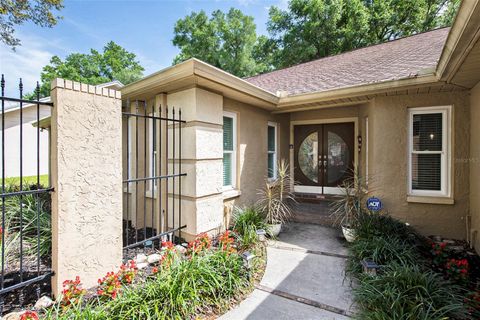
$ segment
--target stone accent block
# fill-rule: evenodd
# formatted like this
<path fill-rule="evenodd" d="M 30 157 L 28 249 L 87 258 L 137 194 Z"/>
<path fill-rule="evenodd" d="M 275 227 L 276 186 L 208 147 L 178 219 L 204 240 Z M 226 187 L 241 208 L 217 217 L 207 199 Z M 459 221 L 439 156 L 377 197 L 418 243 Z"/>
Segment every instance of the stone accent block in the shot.
<path fill-rule="evenodd" d="M 223 174 L 223 163 L 221 159 L 216 160 L 205 160 L 190 162 L 182 162 L 182 171 L 188 175 L 181 178 L 182 182 L 181 186 L 182 190 L 182 195 L 195 198 L 209 196 L 207 195 L 217 194 L 222 192 Z M 169 178 L 169 191 L 173 190 L 173 180 Z M 176 193 L 178 193 L 179 182 L 177 177 L 175 183 Z M 173 173 L 173 163 L 169 163 L 169 173 Z M 180 172 L 176 161 L 175 166 L 176 173 Z"/>
<path fill-rule="evenodd" d="M 173 107 L 182 109 L 182 119 L 188 122 L 193 121 L 199 121 L 214 124 L 223 125 L 223 96 L 198 88 L 192 88 L 190 89 L 170 94 L 167 97 L 167 101 L 169 108 Z"/>
<path fill-rule="evenodd" d="M 181 204 L 182 206 L 182 224 L 187 226 L 181 233 L 185 232 L 191 235 L 196 235 L 203 232 L 206 232 L 222 228 L 223 224 L 223 198 L 221 194 L 197 199 L 182 198 Z M 169 208 L 172 208 L 172 198 L 170 195 L 169 200 Z M 176 210 L 178 210 L 178 198 L 175 198 L 175 202 Z M 175 221 L 175 226 L 178 227 L 178 221 Z M 172 226 L 172 221 L 169 221 L 169 225 Z"/>
<path fill-rule="evenodd" d="M 214 126 L 210 125 L 205 125 L 201 123 L 195 123 L 182 127 L 182 159 L 195 159 L 199 160 L 204 159 L 219 159 L 223 158 L 223 130 L 221 126 L 217 125 Z M 169 128 L 169 146 L 173 146 L 173 130 Z M 176 155 L 178 158 L 178 148 L 180 147 L 178 141 L 178 127 L 175 132 L 176 136 Z M 169 157 L 172 158 L 173 152 L 171 147 Z"/>

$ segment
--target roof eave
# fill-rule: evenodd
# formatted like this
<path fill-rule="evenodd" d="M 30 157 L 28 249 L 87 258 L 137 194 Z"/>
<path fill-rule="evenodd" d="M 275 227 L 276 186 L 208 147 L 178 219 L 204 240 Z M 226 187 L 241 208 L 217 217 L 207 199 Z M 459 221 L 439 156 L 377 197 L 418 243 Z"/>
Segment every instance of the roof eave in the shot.
<path fill-rule="evenodd" d="M 276 95 L 231 74 L 197 59 L 189 59 L 189 60 L 162 70 L 126 86 L 121 89 L 123 99 L 139 97 L 147 95 L 158 94 L 164 92 L 172 92 L 189 87 L 200 85 L 208 88 L 211 83 L 213 90 L 223 91 L 234 91 L 258 100 L 258 104 L 263 107 L 274 108 L 279 100 Z"/>
<path fill-rule="evenodd" d="M 437 66 L 437 75 L 438 79 L 448 82 L 452 79 L 471 50 L 480 37 L 480 0 L 473 0 L 469 1 L 462 1 L 454 22 L 449 33 Z"/>
<path fill-rule="evenodd" d="M 413 87 L 437 84 L 441 84 L 434 73 L 425 75 L 409 78 L 398 79 L 368 84 L 353 86 L 337 89 L 287 96 L 279 99 L 278 110 L 280 110 L 297 105 L 342 99 L 366 96 L 378 94 L 400 89 L 403 90 Z"/>

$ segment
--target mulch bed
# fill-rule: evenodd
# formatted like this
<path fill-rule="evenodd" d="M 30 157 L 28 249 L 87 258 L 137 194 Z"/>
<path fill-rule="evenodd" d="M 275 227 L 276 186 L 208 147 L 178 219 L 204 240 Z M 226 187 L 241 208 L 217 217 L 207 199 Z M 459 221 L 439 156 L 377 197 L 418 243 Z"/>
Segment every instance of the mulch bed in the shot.
<path fill-rule="evenodd" d="M 15 290 L 8 293 L 4 296 L 4 303 L 3 314 L 18 310 L 32 307 L 38 299 L 37 290 L 40 289 L 40 295 L 51 295 L 51 284 L 50 277 L 46 277 L 45 279 L 32 285 L 28 285 L 20 289 Z M 21 282 L 20 277 L 20 272 L 19 268 L 11 268 L 5 271 L 4 286 L 6 288 L 10 286 Z M 25 261 L 23 267 L 23 282 L 34 278 L 38 276 L 36 261 Z M 50 259 L 41 260 L 40 269 L 40 275 L 48 274 L 51 270 L 51 266 Z M 23 294 L 23 304 L 21 300 Z"/>

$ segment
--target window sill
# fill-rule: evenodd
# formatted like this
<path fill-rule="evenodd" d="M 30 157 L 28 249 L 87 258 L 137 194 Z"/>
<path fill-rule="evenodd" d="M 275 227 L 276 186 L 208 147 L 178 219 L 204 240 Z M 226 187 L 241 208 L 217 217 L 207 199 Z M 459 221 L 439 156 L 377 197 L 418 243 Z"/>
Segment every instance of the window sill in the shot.
<path fill-rule="evenodd" d="M 223 200 L 226 200 L 238 197 L 241 195 L 241 191 L 237 189 L 233 189 L 229 190 L 223 191 L 222 196 L 223 194 Z"/>
<path fill-rule="evenodd" d="M 409 195 L 411 196 L 407 196 L 407 202 L 416 203 L 434 204 L 438 204 L 453 205 L 454 203 L 454 199 L 449 197 L 435 197 L 423 196 L 419 196 Z"/>

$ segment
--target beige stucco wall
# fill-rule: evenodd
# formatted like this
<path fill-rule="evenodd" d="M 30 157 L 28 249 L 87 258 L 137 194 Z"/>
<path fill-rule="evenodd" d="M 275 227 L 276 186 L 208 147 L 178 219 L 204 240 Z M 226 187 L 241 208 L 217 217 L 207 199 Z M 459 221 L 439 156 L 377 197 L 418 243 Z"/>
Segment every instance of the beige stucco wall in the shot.
<path fill-rule="evenodd" d="M 344 118 L 357 118 L 358 133 L 363 139 L 361 152 L 356 154 L 358 166 L 362 175 L 368 180 L 370 193 L 381 198 L 387 211 L 394 216 L 413 225 L 421 232 L 427 235 L 434 234 L 440 234 L 447 237 L 462 239 L 466 238 L 466 217 L 469 211 L 469 167 L 466 161 L 468 157 L 470 140 L 469 135 L 470 126 L 469 113 L 469 102 L 466 92 L 457 92 L 453 93 L 436 93 L 377 97 L 371 101 L 362 105 L 331 108 L 297 112 L 291 113 L 290 118 L 292 122 L 310 121 L 319 122 Z M 452 166 L 453 172 L 453 192 L 454 204 L 407 203 L 407 176 L 408 162 L 407 157 L 408 125 L 408 107 L 442 106 L 440 105 L 453 105 L 452 117 L 454 122 Z M 366 118 L 368 118 L 368 142 L 366 128 Z M 367 156 L 368 158 L 368 177 L 367 174 Z"/>
<path fill-rule="evenodd" d="M 471 90 L 470 101 L 471 136 L 470 137 L 470 156 L 468 159 L 470 170 L 470 204 L 471 226 L 470 238 L 477 252 L 480 253 L 480 124 L 480 83 L 479 83 Z"/>
<path fill-rule="evenodd" d="M 224 111 L 232 112 L 237 114 L 237 189 L 241 192 L 240 196 L 225 200 L 225 204 L 229 209 L 232 206 L 249 206 L 254 204 L 258 198 L 258 189 L 263 187 L 267 177 L 267 138 L 268 122 L 273 122 L 278 124 L 277 140 L 278 144 L 278 160 L 285 159 L 288 161 L 289 135 L 289 114 L 272 114 L 268 111 L 237 101 L 229 99 L 224 99 Z M 228 225 L 229 218 L 225 220 Z M 229 215 L 228 208 L 226 214 Z"/>
<path fill-rule="evenodd" d="M 62 289 L 62 281 L 80 276 L 85 289 L 95 286 L 98 278 L 110 271 L 118 269 L 122 261 L 122 171 L 121 119 L 121 106 L 120 93 L 113 90 L 95 90 L 95 87 L 57 78 L 52 84 L 52 99 L 55 105 L 52 112 L 51 128 L 52 132 L 52 171 L 51 178 L 54 189 L 52 196 L 52 263 L 55 274 L 52 280 L 53 294 L 58 295 Z"/>
<path fill-rule="evenodd" d="M 182 178 L 182 197 L 181 201 L 182 211 L 182 224 L 187 226 L 182 232 L 182 236 L 189 240 L 202 232 L 216 233 L 224 228 L 223 222 L 224 218 L 222 190 L 223 169 L 222 165 L 223 151 L 223 119 L 222 115 L 223 103 L 223 96 L 200 88 L 192 88 L 168 94 L 166 98 L 169 107 L 182 108 L 182 119 L 186 121 L 182 126 L 182 172 L 188 175 Z M 169 134 L 169 172 L 173 172 L 173 163 L 178 170 L 178 160 L 173 161 L 171 152 L 173 134 Z M 173 208 L 174 200 L 178 209 L 178 198 L 169 194 L 168 201 L 169 208 Z M 169 181 L 169 190 L 173 190 L 173 181 Z M 177 135 L 176 150 L 179 148 Z M 174 224 L 178 227 L 178 218 Z M 178 179 L 176 186 L 178 189 Z"/>
<path fill-rule="evenodd" d="M 466 217 L 469 211 L 469 164 L 463 160 L 469 157 L 470 139 L 470 118 L 468 95 L 464 92 L 436 93 L 393 96 L 376 97 L 369 114 L 370 144 L 369 171 L 371 175 L 371 182 L 369 190 L 383 200 L 385 209 L 394 216 L 414 226 L 421 232 L 427 235 L 436 234 L 459 239 L 466 239 Z M 444 106 L 452 105 L 453 128 L 452 137 L 452 183 L 454 204 L 436 204 L 407 202 L 408 138 L 408 107 Z"/>

